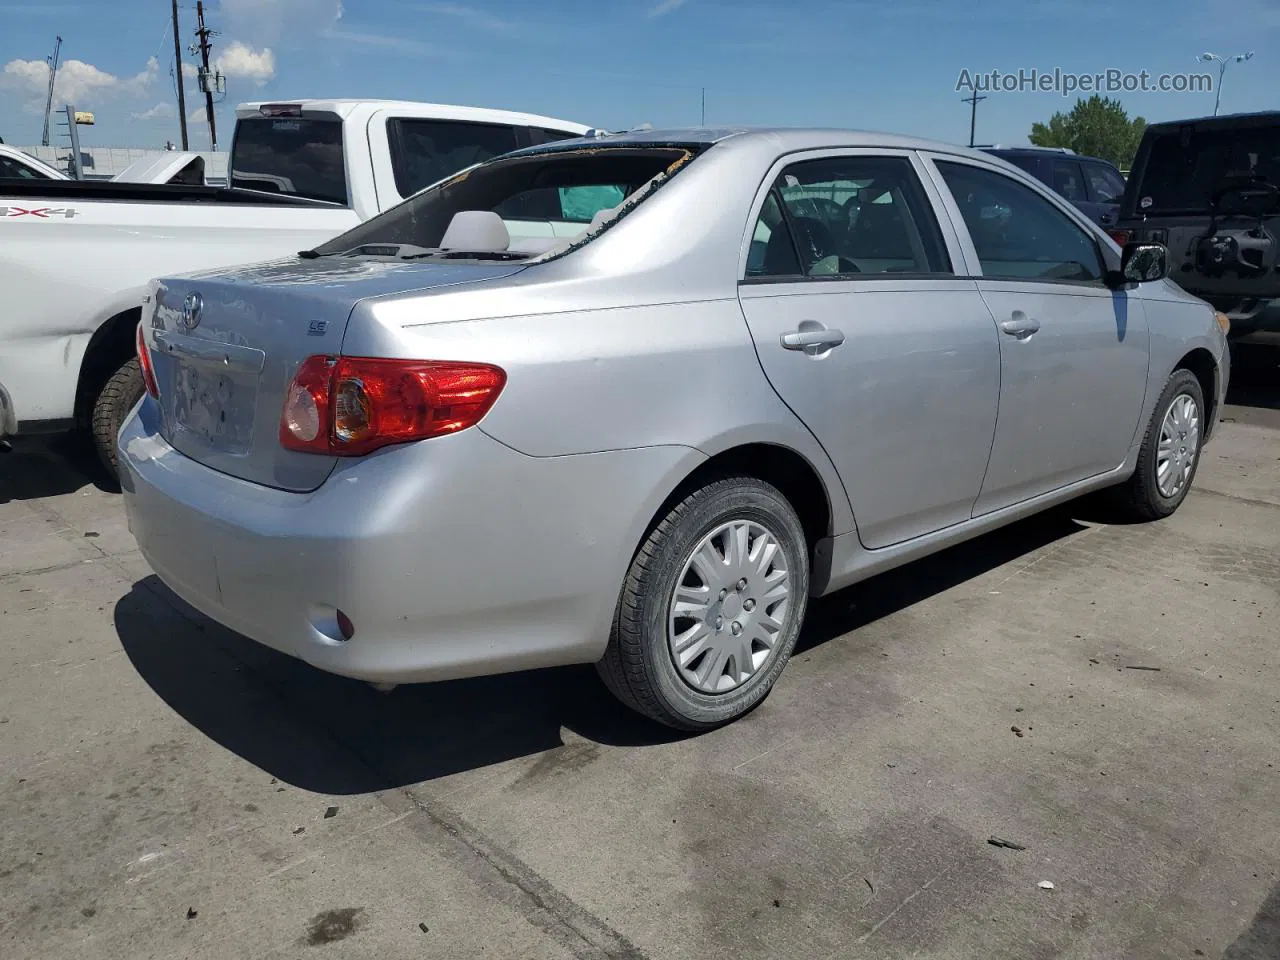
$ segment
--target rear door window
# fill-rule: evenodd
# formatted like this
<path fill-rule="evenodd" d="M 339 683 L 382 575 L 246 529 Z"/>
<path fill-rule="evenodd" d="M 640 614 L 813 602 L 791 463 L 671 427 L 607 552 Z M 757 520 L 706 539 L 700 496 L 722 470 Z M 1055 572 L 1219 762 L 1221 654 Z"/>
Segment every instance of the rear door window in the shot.
<path fill-rule="evenodd" d="M 1070 160 L 1054 160 L 1051 167 L 1052 183 L 1054 190 L 1068 200 L 1074 203 L 1087 201 L 1087 196 L 1080 164 L 1076 161 Z"/>
<path fill-rule="evenodd" d="M 516 126 L 429 119 L 396 118 L 389 121 L 388 129 L 396 187 L 401 196 L 407 197 L 463 169 L 521 147 Z"/>
<path fill-rule="evenodd" d="M 752 277 L 779 276 L 784 269 L 812 277 L 836 276 L 854 278 L 887 273 L 924 274 L 951 273 L 942 237 L 929 201 L 907 158 L 859 155 L 802 161 L 785 167 L 774 188 L 787 229 L 769 220 L 776 208 L 768 203 L 753 231 L 753 249 L 748 262 Z M 790 254 L 786 253 L 786 243 L 795 243 Z"/>
<path fill-rule="evenodd" d="M 349 204 L 342 137 L 343 127 L 340 119 L 270 118 L 238 119 L 230 164 L 231 187 L 288 194 L 344 205 Z"/>

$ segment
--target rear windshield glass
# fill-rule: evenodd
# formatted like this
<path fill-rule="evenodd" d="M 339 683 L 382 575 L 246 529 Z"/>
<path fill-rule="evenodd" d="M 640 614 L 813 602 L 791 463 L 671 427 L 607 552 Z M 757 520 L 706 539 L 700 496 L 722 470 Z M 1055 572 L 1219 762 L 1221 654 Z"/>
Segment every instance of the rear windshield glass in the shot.
<path fill-rule="evenodd" d="M 1134 192 L 1138 213 L 1169 212 L 1207 212 L 1212 195 L 1236 177 L 1260 177 L 1273 184 L 1280 185 L 1280 126 L 1239 129 L 1222 128 L 1189 133 L 1185 143 L 1181 131 L 1154 137 L 1142 177 Z"/>
<path fill-rule="evenodd" d="M 464 253 L 501 254 L 506 258 L 530 257 L 569 247 L 613 215 L 619 206 L 647 187 L 657 187 L 692 157 L 697 147 L 591 147 L 593 148 L 500 158 L 467 170 L 409 199 L 315 249 L 318 255 L 341 253 L 372 245 L 407 245 L 418 249 L 412 255 L 441 250 L 452 223 L 455 228 L 446 247 L 457 257 Z"/>
<path fill-rule="evenodd" d="M 345 205 L 348 201 L 341 121 L 294 118 L 251 118 L 238 120 L 230 164 L 231 187 L 288 194 Z"/>

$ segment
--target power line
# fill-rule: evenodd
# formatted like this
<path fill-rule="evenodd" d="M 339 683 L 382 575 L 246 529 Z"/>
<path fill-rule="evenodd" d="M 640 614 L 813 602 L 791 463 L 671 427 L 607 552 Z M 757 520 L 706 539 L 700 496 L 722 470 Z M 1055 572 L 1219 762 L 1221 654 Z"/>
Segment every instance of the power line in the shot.
<path fill-rule="evenodd" d="M 975 143 L 976 117 L 976 110 L 978 102 L 985 100 L 987 96 L 979 96 L 976 91 L 967 98 L 962 98 L 962 102 L 971 103 L 971 120 L 969 140 L 969 146 L 973 147 Z"/>

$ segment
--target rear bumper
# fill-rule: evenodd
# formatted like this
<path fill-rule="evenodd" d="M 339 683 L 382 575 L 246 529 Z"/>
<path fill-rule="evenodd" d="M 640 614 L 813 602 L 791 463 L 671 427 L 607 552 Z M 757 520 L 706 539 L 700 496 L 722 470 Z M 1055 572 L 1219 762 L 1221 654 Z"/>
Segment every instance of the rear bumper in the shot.
<path fill-rule="evenodd" d="M 445 679 L 596 660 L 602 655 L 621 580 L 645 525 L 675 479 L 702 456 L 681 446 L 537 459 L 516 452 L 475 429 L 342 462 L 325 484 L 311 493 L 293 493 L 230 478 L 180 454 L 159 435 L 157 405 L 146 397 L 123 426 L 119 438 L 120 473 L 129 525 L 147 562 L 173 591 L 208 617 L 250 638 L 332 673 L 378 682 L 413 682 Z M 352 640 L 342 640 L 335 621 L 339 609 L 356 625 Z"/>

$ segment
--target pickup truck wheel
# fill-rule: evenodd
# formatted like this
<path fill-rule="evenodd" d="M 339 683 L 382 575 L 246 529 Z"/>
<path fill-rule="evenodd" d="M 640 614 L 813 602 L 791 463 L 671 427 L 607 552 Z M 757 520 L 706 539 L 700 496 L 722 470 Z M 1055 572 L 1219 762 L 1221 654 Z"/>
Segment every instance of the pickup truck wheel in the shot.
<path fill-rule="evenodd" d="M 624 581 L 607 650 L 597 669 L 608 688 L 629 707 L 675 729 L 705 731 L 739 718 L 763 701 L 789 660 L 803 620 L 809 588 L 807 542 L 794 510 L 777 488 L 752 477 L 733 477 L 715 481 L 685 496 L 662 517 L 637 552 Z"/>
<path fill-rule="evenodd" d="M 1115 505 L 1125 520 L 1142 522 L 1164 518 L 1176 511 L 1188 493 L 1197 469 L 1206 429 L 1204 419 L 1206 407 L 1200 382 L 1189 370 L 1179 369 L 1172 374 L 1156 405 L 1146 431 L 1134 473 L 1128 481 L 1116 489 Z"/>
<path fill-rule="evenodd" d="M 104 384 L 93 405 L 91 427 L 94 444 L 99 458 L 114 480 L 117 476 L 116 439 L 123 421 L 146 391 L 138 359 L 134 357 L 121 365 Z"/>

